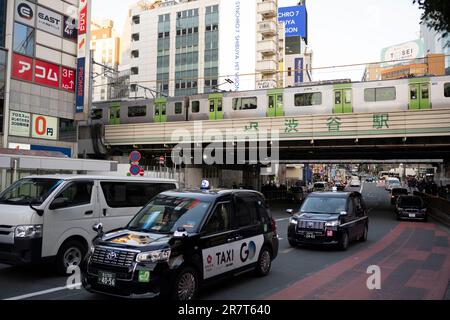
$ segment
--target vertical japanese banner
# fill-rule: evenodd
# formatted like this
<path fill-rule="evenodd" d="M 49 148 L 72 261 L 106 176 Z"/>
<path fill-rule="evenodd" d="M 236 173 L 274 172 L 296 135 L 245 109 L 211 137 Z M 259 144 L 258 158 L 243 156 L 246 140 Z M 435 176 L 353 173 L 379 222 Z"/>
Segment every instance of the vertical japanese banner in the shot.
<path fill-rule="evenodd" d="M 77 59 L 76 92 L 76 113 L 80 114 L 85 112 L 86 110 L 85 106 L 89 104 L 88 98 L 90 98 L 87 92 L 89 92 L 89 83 L 88 79 L 89 71 L 89 58 L 90 54 L 89 50 L 90 22 L 90 0 L 80 0 L 79 3 L 78 35 L 77 42 Z"/>
<path fill-rule="evenodd" d="M 304 59 L 302 58 L 296 58 L 295 61 L 295 84 L 299 84 L 304 82 Z"/>

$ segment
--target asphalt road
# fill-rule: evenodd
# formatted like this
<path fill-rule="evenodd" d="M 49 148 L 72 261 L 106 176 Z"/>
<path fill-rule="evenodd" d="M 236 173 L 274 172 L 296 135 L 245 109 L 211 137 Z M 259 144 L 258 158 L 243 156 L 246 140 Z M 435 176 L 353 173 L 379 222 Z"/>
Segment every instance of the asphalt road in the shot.
<path fill-rule="evenodd" d="M 199 299 L 208 300 L 309 299 L 357 299 L 444 299 L 450 279 L 450 231 L 433 221 L 428 223 L 416 222 L 397 222 L 394 216 L 387 192 L 375 184 L 364 184 L 363 195 L 369 208 L 370 226 L 368 241 L 364 243 L 353 243 L 345 253 L 332 248 L 291 248 L 286 238 L 289 217 L 285 212 L 289 205 L 273 205 L 272 212 L 277 222 L 280 240 L 279 255 L 273 264 L 270 276 L 263 278 L 256 278 L 249 274 L 245 274 L 228 281 L 203 289 Z M 66 289 L 67 279 L 53 275 L 51 267 L 43 266 L 38 268 L 24 267 L 11 267 L 0 264 L 0 299 L 79 300 L 115 299 L 89 293 L 81 289 Z M 379 266 L 381 273 L 381 290 L 368 290 L 366 283 L 370 275 L 367 271 L 368 266 Z"/>

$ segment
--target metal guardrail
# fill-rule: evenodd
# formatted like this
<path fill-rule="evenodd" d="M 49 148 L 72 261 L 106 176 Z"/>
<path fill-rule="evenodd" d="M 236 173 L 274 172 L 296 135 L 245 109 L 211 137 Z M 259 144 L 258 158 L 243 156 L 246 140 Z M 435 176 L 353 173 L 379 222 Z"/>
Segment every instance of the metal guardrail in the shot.
<path fill-rule="evenodd" d="M 256 118 L 213 121 L 194 121 L 184 122 L 125 124 L 121 125 L 109 125 L 105 127 L 105 140 L 108 145 L 125 145 L 142 144 L 146 145 L 165 144 L 178 144 L 181 138 L 185 142 L 210 142 L 210 136 L 214 136 L 218 142 L 236 141 L 236 137 L 226 137 L 227 130 L 232 133 L 242 135 L 261 134 L 254 139 L 260 140 L 277 138 L 281 141 L 315 140 L 338 139 L 409 137 L 440 136 L 450 136 L 450 108 L 445 109 L 417 110 L 373 113 L 367 113 L 295 116 L 272 118 Z M 267 137 L 261 136 L 262 133 L 267 133 Z M 247 136 L 242 140 L 250 140 Z"/>
<path fill-rule="evenodd" d="M 424 201 L 429 209 L 430 209 L 431 215 L 434 218 L 448 227 L 450 227 L 450 201 L 445 199 L 438 196 L 434 196 L 419 192 L 415 191 L 414 195 L 420 196 Z"/>

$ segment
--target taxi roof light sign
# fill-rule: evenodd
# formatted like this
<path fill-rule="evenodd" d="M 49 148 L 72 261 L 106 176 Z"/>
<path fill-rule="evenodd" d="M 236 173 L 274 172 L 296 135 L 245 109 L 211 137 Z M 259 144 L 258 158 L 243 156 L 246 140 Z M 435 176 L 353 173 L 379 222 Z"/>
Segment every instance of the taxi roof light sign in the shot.
<path fill-rule="evenodd" d="M 210 186 L 210 182 L 208 180 L 204 179 L 203 179 L 201 183 L 201 189 L 204 190 L 209 190 Z"/>

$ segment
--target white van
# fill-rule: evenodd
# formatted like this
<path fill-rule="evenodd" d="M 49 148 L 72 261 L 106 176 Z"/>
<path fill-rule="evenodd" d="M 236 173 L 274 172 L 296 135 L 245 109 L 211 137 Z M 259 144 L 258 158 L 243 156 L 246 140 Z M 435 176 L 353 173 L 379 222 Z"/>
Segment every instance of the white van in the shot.
<path fill-rule="evenodd" d="M 397 188 L 401 187 L 401 183 L 399 179 L 397 178 L 389 177 L 391 178 L 387 178 L 385 182 L 385 190 L 390 191 L 395 187 L 396 188 Z"/>
<path fill-rule="evenodd" d="M 33 176 L 21 179 L 12 185 L 0 194 L 0 263 L 14 265 L 40 262 L 49 260 L 56 262 L 57 270 L 61 273 L 65 273 L 69 265 L 79 265 L 90 246 L 93 238 L 97 235 L 93 230 L 93 226 L 101 222 L 106 232 L 125 226 L 138 211 L 154 197 L 164 191 L 178 189 L 178 183 L 172 180 L 166 180 L 139 178 L 127 178 L 88 176 L 68 176 L 51 175 L 47 176 Z"/>

